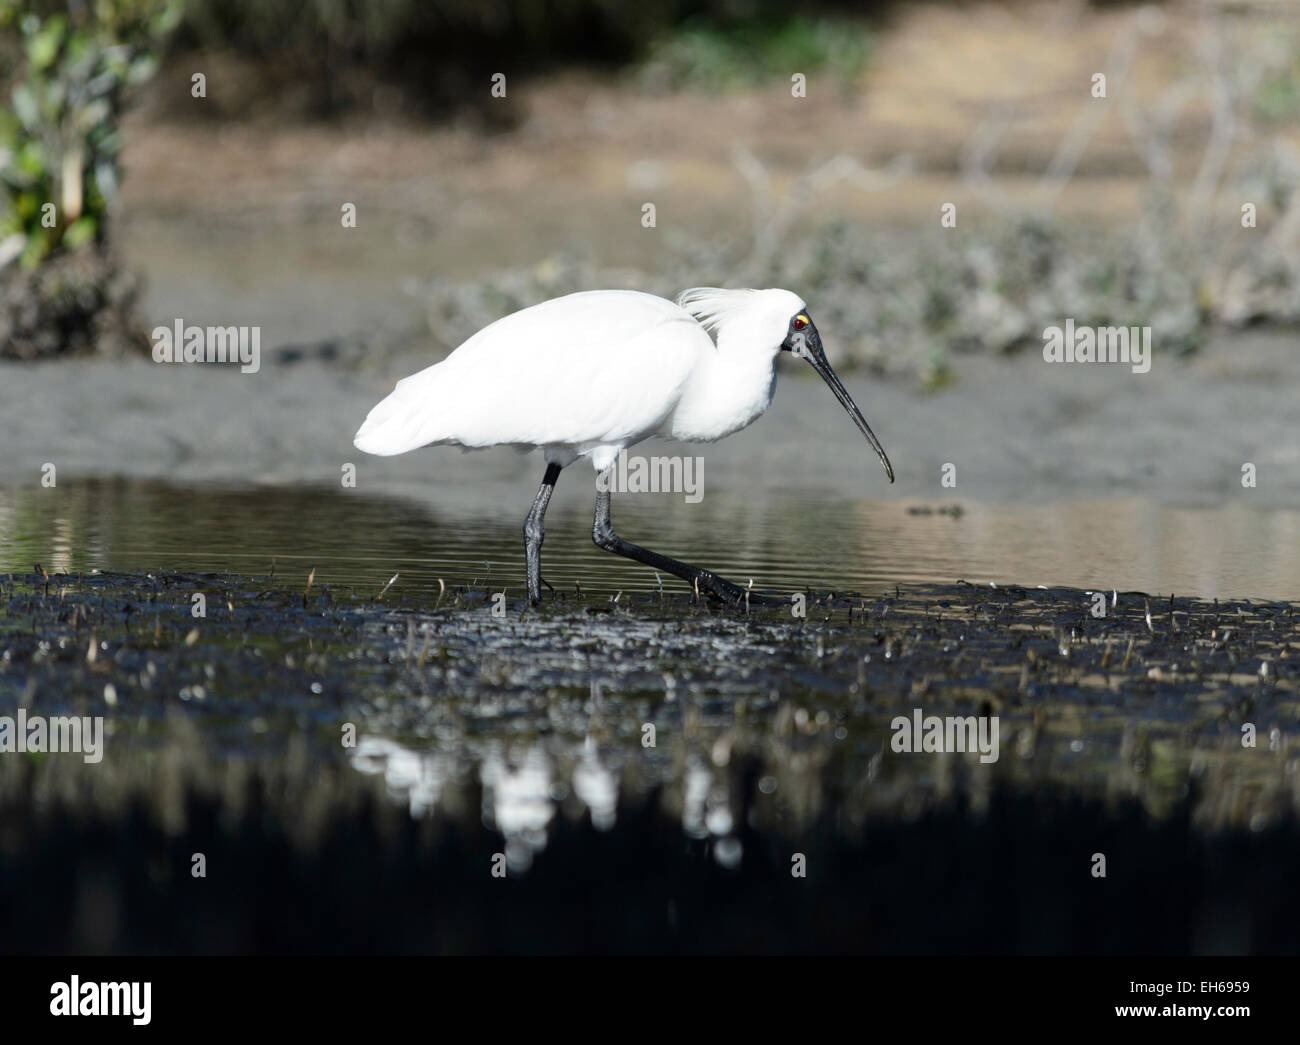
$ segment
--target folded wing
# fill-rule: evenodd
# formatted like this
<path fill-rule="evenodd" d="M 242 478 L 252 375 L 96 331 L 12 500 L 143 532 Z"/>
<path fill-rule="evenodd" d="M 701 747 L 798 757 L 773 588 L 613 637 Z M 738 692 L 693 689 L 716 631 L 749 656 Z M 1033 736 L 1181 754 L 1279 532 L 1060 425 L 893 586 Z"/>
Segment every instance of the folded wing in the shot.
<path fill-rule="evenodd" d="M 627 444 L 655 431 L 675 405 L 701 353 L 715 350 L 707 333 L 690 314 L 668 300 L 631 291 L 593 291 L 554 299 L 507 316 L 476 333 L 443 361 L 398 382 L 393 392 L 373 408 L 355 437 L 355 445 L 365 452 L 387 456 L 434 444 L 453 444 L 473 448 L 501 445 L 532 446 Z"/>

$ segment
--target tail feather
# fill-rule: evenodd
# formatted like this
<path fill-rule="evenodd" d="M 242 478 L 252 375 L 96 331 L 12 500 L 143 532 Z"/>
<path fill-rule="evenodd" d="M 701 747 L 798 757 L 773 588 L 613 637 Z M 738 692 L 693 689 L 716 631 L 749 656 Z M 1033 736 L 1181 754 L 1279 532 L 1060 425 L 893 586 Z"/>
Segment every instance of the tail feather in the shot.
<path fill-rule="evenodd" d="M 434 381 L 433 368 L 400 380 L 393 391 L 370 411 L 354 438 L 354 446 L 361 451 L 380 456 L 394 456 L 440 440 L 438 419 L 441 413 L 433 401 Z"/>

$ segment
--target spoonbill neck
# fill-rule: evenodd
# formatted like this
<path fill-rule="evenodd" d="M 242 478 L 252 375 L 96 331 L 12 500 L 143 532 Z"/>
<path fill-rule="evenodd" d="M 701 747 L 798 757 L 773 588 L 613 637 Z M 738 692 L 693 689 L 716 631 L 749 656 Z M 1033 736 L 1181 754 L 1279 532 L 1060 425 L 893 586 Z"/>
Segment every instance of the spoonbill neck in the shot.
<path fill-rule="evenodd" d="M 666 433 L 672 438 L 687 441 L 715 441 L 749 425 L 766 411 L 773 398 L 776 379 L 776 353 L 737 349 L 734 345 L 720 346 L 716 350 L 703 352 L 669 421 Z"/>

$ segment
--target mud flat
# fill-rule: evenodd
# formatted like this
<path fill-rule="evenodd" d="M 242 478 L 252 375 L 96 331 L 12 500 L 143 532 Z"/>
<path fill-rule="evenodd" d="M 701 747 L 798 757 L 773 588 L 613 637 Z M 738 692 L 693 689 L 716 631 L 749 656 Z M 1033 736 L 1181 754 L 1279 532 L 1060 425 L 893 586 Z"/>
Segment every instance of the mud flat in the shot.
<path fill-rule="evenodd" d="M 339 591 L 273 575 L 45 573 L 0 576 L 0 716 L 100 716 L 104 722 L 102 760 L 31 751 L 0 754 L 0 878 L 28 899 L 0 914 L 0 947 L 7 951 L 853 951 L 1272 952 L 1300 950 L 1298 900 L 1282 885 L 1298 863 L 1295 603 L 1207 602 L 1124 591 L 1095 596 L 1078 590 L 928 585 L 868 596 L 811 592 L 804 619 L 783 610 L 728 611 L 684 597 L 560 595 L 536 611 L 511 601 L 497 617 L 490 590 L 457 587 L 432 600 Z M 926 750 L 927 720 L 974 720 L 998 745 L 960 752 Z M 922 750 L 903 750 L 920 711 Z M 194 593 L 204 593 L 206 617 L 193 617 Z M 203 854 L 207 877 L 194 878 L 195 854 Z"/>

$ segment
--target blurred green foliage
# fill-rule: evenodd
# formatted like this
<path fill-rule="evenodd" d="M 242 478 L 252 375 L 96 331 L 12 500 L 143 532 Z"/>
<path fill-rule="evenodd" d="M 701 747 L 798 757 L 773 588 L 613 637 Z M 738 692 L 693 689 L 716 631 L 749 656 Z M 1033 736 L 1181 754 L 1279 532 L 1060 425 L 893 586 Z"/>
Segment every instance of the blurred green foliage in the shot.
<path fill-rule="evenodd" d="M 698 35 L 739 32 L 747 36 L 740 48 L 752 51 L 754 45 L 822 49 L 832 46 L 833 25 L 819 18 L 791 18 L 789 3 L 776 0 L 599 0 L 229 0 L 186 0 L 180 39 L 182 45 L 230 49 L 249 56 L 277 56 L 315 62 L 334 58 L 370 63 L 387 60 L 410 48 L 439 63 L 451 64 L 473 60 L 477 49 L 488 48 L 494 60 L 526 58 L 538 62 L 587 58 L 619 62 L 643 56 L 648 45 L 682 28 Z M 879 0 L 851 3 L 822 2 L 801 5 L 803 10 L 872 12 L 886 5 Z M 706 46 L 719 47 L 718 41 L 704 40 Z"/>
<path fill-rule="evenodd" d="M 6 262 L 17 256 L 27 269 L 59 250 L 72 250 L 103 237 L 105 217 L 119 181 L 118 158 L 122 143 L 119 125 L 126 89 L 149 78 L 157 68 L 159 47 L 180 19 L 179 0 L 99 0 L 67 4 L 65 10 L 36 14 L 32 4 L 0 0 L 0 31 L 4 39 L 0 70 L 11 104 L 0 111 L 0 256 Z"/>
<path fill-rule="evenodd" d="M 848 84 L 865 65 L 869 51 L 869 35 L 862 23 L 832 18 L 787 16 L 776 19 L 761 19 L 732 22 L 701 18 L 692 19 L 663 33 L 651 47 L 646 74 L 663 80 L 665 86 L 713 89 L 751 86 L 772 80 L 775 74 L 808 73 L 826 68 L 840 82 Z"/>
<path fill-rule="evenodd" d="M 1281 122 L 1294 120 L 1300 112 L 1300 35 L 1292 35 L 1285 40 L 1285 58 L 1266 73 L 1259 85 L 1254 99 L 1256 112 L 1264 121 Z"/>
<path fill-rule="evenodd" d="M 860 19 L 884 6 L 883 0 L 806 3 L 797 17 L 783 0 L 477 0 L 187 0 L 176 46 L 199 50 L 220 50 L 271 63 L 314 90 L 324 112 L 346 107 L 351 100 L 339 73 L 355 68 L 403 86 L 435 114 L 464 91 L 456 85 L 494 71 L 523 72 L 576 63 L 616 68 L 651 61 L 647 74 L 666 72 L 670 85 L 742 85 L 787 68 L 798 71 L 831 68 L 852 76 L 867 54 Z"/>

